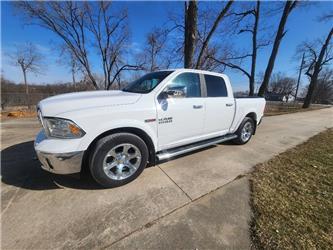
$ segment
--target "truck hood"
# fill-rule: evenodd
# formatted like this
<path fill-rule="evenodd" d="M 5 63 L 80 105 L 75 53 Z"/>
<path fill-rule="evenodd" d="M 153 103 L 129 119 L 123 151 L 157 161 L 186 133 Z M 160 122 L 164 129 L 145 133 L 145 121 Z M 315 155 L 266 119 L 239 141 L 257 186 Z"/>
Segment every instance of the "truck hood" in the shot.
<path fill-rule="evenodd" d="M 116 90 L 111 91 L 92 91 L 82 92 L 63 94 L 47 98 L 41 101 L 38 106 L 44 116 L 57 116 L 60 114 L 76 110 L 86 109 L 93 108 L 109 106 L 124 105 L 132 104 L 138 101 L 141 96 L 141 94 L 125 92 Z"/>

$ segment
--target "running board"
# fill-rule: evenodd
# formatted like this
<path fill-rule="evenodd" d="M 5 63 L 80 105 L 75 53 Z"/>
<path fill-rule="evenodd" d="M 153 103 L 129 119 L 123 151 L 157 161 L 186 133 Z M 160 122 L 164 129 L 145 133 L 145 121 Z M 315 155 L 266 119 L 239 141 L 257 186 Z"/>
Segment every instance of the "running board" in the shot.
<path fill-rule="evenodd" d="M 213 145 L 230 140 L 237 138 L 237 135 L 233 134 L 230 134 L 219 137 L 218 137 L 211 139 L 206 140 L 192 144 L 171 149 L 162 151 L 157 153 L 156 155 L 158 160 L 161 161 L 180 155 L 185 154 L 189 152 L 207 147 Z"/>

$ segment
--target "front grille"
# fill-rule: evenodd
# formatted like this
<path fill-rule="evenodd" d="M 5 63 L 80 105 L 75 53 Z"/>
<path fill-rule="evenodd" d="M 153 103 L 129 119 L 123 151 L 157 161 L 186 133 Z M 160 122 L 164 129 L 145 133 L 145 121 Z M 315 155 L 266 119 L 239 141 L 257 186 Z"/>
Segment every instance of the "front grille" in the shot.
<path fill-rule="evenodd" d="M 38 108 L 37 109 L 37 117 L 42 126 L 44 127 L 43 124 L 43 119 L 41 110 Z"/>

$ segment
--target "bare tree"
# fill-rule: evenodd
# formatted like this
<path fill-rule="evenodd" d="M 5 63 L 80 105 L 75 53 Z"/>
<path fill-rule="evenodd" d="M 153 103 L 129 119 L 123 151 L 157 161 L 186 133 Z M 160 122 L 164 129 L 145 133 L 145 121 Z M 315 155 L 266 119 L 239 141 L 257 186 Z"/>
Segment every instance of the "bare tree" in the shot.
<path fill-rule="evenodd" d="M 173 44 L 170 45 L 173 49 L 174 60 L 182 61 L 185 68 L 197 68 L 209 70 L 216 70 L 220 71 L 226 68 L 219 63 L 211 59 L 212 55 L 216 57 L 217 54 L 224 54 L 226 46 L 226 44 L 219 43 L 211 41 L 214 34 L 218 33 L 222 33 L 222 29 L 218 27 L 220 23 L 230 15 L 228 13 L 233 2 L 233 0 L 229 0 L 222 8 L 222 10 L 217 12 L 207 4 L 202 3 L 200 9 L 199 8 L 197 1 L 185 1 L 184 15 L 180 15 L 173 13 L 173 15 L 169 17 L 173 24 L 173 26 L 167 30 L 172 31 L 176 33 L 170 35 L 171 40 L 174 38 Z"/>
<path fill-rule="evenodd" d="M 333 70 L 331 69 L 325 69 L 319 75 L 316 87 L 314 90 L 312 100 L 313 103 L 332 104 L 333 102 Z"/>
<path fill-rule="evenodd" d="M 255 76 L 256 72 L 256 65 L 257 51 L 259 47 L 259 45 L 257 43 L 257 37 L 259 21 L 260 13 L 260 1 L 258 0 L 256 4 L 255 10 L 254 8 L 251 13 L 254 17 L 254 22 L 253 27 L 252 29 L 248 31 L 249 32 L 252 34 L 252 53 L 251 58 L 252 56 L 251 65 L 251 72 L 249 80 L 249 95 L 252 96 L 254 95 Z M 245 29 L 243 32 L 247 32 Z"/>
<path fill-rule="evenodd" d="M 219 24 L 226 15 L 227 13 L 234 1 L 233 0 L 229 0 L 227 3 L 218 15 L 213 24 L 207 35 L 203 40 L 202 45 L 199 51 L 199 55 L 198 55 L 195 67 L 197 69 L 201 68 L 201 67 L 203 63 L 203 56 L 206 51 L 208 47 L 209 42 L 217 28 Z"/>
<path fill-rule="evenodd" d="M 280 73 L 274 74 L 273 74 L 271 78 L 272 78 L 268 88 L 269 92 L 273 93 L 278 94 L 284 95 L 287 99 L 287 102 L 290 96 L 294 96 L 297 84 L 297 83 L 296 79 L 286 76 L 279 72 Z"/>
<path fill-rule="evenodd" d="M 139 55 L 140 59 L 144 61 L 145 67 L 144 65 L 145 70 L 152 72 L 158 70 L 162 68 L 168 68 L 171 63 L 171 59 L 167 50 L 167 40 L 169 31 L 165 29 L 158 28 L 154 28 L 152 31 L 147 34 L 146 39 L 146 45 L 143 50 L 143 52 Z"/>
<path fill-rule="evenodd" d="M 288 18 L 293 9 L 295 8 L 299 1 L 295 0 L 293 1 L 286 1 L 284 7 L 284 8 L 279 24 L 278 28 L 273 45 L 272 51 L 265 71 L 264 78 L 259 90 L 258 95 L 263 97 L 268 86 L 270 79 L 274 66 L 275 60 L 277 56 L 280 44 L 282 40 L 286 33 L 285 28 L 287 21 Z"/>
<path fill-rule="evenodd" d="M 234 22 L 239 23 L 243 21 L 246 17 L 250 16 L 253 18 L 253 22 L 250 24 L 246 24 L 245 27 L 239 30 L 238 34 L 247 33 L 251 33 L 252 46 L 250 53 L 239 54 L 237 53 L 233 55 L 229 55 L 222 60 L 221 59 L 211 58 L 214 60 L 232 69 L 238 70 L 242 73 L 249 78 L 249 95 L 252 96 L 254 95 L 255 80 L 256 70 L 256 61 L 258 50 L 261 47 L 268 45 L 267 41 L 258 41 L 258 34 L 260 11 L 260 1 L 258 0 L 253 8 L 237 13 L 232 13 L 236 17 Z M 241 66 L 242 61 L 247 58 L 251 58 L 251 67 L 250 72 Z"/>
<path fill-rule="evenodd" d="M 29 88 L 27 80 L 27 73 L 30 72 L 37 74 L 40 73 L 42 60 L 42 57 L 35 45 L 31 43 L 27 43 L 25 44 L 20 46 L 16 46 L 16 53 L 13 55 L 9 55 L 12 59 L 14 65 L 16 65 L 20 67 L 22 71 L 24 80 L 26 97 L 26 103 L 29 109 L 31 104 L 30 102 L 29 89 Z"/>
<path fill-rule="evenodd" d="M 184 68 L 192 68 L 194 52 L 195 47 L 195 43 L 197 35 L 197 13 L 198 9 L 196 1 L 189 1 L 189 3 L 185 2 L 184 24 Z"/>
<path fill-rule="evenodd" d="M 15 4 L 27 17 L 35 23 L 51 31 L 60 38 L 72 53 L 81 66 L 92 85 L 97 89 L 99 88 L 93 72 L 89 55 L 92 52 L 90 44 L 94 44 L 100 58 L 101 69 L 103 69 L 104 81 L 103 87 L 108 90 L 117 77 L 119 73 L 115 66 L 116 63 L 121 64 L 120 70 L 133 70 L 137 65 L 131 65 L 124 61 L 122 57 L 128 37 L 127 12 L 118 10 L 117 12 L 111 10 L 111 2 L 82 2 L 64 1 L 36 2 L 22 1 Z"/>
<path fill-rule="evenodd" d="M 126 21 L 127 17 L 127 11 L 122 11 L 117 14 L 112 14 L 110 10 L 111 6 L 111 2 L 99 1 L 97 11 L 95 11 L 96 7 L 92 4 L 85 2 L 84 5 L 87 15 L 88 20 L 87 23 L 87 29 L 91 31 L 94 36 L 97 43 L 97 48 L 101 56 L 104 76 L 104 89 L 110 89 L 111 85 L 120 77 L 120 72 L 126 70 L 134 70 L 141 69 L 142 66 L 125 63 L 122 58 L 122 53 L 129 35 Z M 120 68 L 118 64 L 122 64 Z"/>
<path fill-rule="evenodd" d="M 76 80 L 76 76 L 80 70 L 79 63 L 78 65 L 76 58 L 72 55 L 74 54 L 70 54 L 70 65 L 72 77 L 72 81 L 74 88 L 75 90 L 76 88 L 76 84 L 77 86 Z"/>
<path fill-rule="evenodd" d="M 303 108 L 308 108 L 310 105 L 314 95 L 314 91 L 318 83 L 318 77 L 320 73 L 324 66 L 330 63 L 333 59 L 333 50 L 331 40 L 333 33 L 333 28 L 331 28 L 324 42 L 321 41 L 317 41 L 313 43 L 303 43 L 300 50 L 305 53 L 305 61 L 307 66 L 307 70 L 305 74 L 310 77 L 310 83 L 307 94 L 304 101 Z M 318 48 L 317 44 L 321 45 L 320 51 Z"/>
<path fill-rule="evenodd" d="M 78 62 L 76 58 L 73 54 L 71 50 L 70 51 L 66 45 L 60 47 L 60 53 L 58 63 L 61 65 L 65 65 L 69 67 L 69 72 L 71 73 L 72 79 L 72 83 L 75 90 L 77 89 L 77 78 L 76 78 L 79 73 L 82 72 L 82 68 L 80 63 Z"/>

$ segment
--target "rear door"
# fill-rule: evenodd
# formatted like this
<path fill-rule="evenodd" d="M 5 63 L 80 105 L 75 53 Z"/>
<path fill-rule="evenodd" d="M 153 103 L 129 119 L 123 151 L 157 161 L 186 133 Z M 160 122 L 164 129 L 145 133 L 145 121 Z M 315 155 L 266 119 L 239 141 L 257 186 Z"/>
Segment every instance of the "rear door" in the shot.
<path fill-rule="evenodd" d="M 167 98 L 157 99 L 158 132 L 159 142 L 159 150 L 182 145 L 193 142 L 199 136 L 203 134 L 204 114 L 204 98 L 201 97 L 201 86 L 199 74 L 190 72 L 184 72 L 175 77 L 174 79 L 169 82 L 163 91 L 165 93 L 180 90 L 186 94 L 184 95 L 168 95 Z"/>
<path fill-rule="evenodd" d="M 203 75 L 206 88 L 207 97 L 205 99 L 205 104 L 206 110 L 205 114 L 204 131 L 205 135 L 217 136 L 227 134 L 232 123 L 234 116 L 234 112 L 235 106 L 234 99 L 232 93 L 228 93 L 225 81 L 223 77 L 214 75 L 205 74 Z"/>

